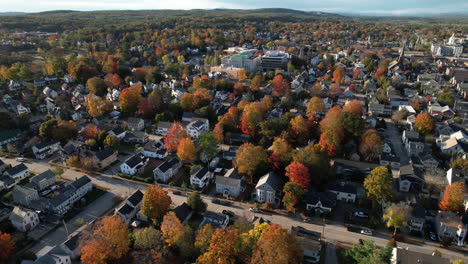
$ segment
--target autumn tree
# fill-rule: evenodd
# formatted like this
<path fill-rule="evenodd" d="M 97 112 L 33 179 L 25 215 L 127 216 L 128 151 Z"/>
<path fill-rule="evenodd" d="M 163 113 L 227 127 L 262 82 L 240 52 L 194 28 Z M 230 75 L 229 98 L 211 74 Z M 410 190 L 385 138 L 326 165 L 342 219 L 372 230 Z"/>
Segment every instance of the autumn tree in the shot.
<path fill-rule="evenodd" d="M 208 249 L 209 248 L 211 239 L 215 231 L 211 224 L 206 224 L 199 230 L 197 235 L 195 239 L 194 246 L 198 249 L 201 254 L 205 253 Z"/>
<path fill-rule="evenodd" d="M 343 263 L 357 263 L 361 264 L 368 263 L 390 263 L 392 252 L 392 247 L 384 247 L 379 249 L 375 243 L 371 240 L 362 240 L 362 243 L 352 248 L 345 250 L 343 256 Z"/>
<path fill-rule="evenodd" d="M 165 142 L 167 152 L 172 152 L 177 151 L 179 145 L 182 139 L 188 137 L 188 135 L 186 131 L 183 127 L 181 123 L 177 122 L 174 122 L 168 130 L 168 132 L 165 138 L 164 139 L 164 144 Z"/>
<path fill-rule="evenodd" d="M 328 181 L 333 180 L 333 171 L 330 165 L 329 157 L 326 152 L 322 151 L 318 145 L 310 145 L 304 148 L 303 148 L 298 151 L 296 156 L 299 161 L 306 166 L 311 174 L 311 183 L 315 186 Z"/>
<path fill-rule="evenodd" d="M 341 151 L 341 147 L 342 135 L 339 134 L 338 131 L 334 130 L 329 130 L 322 133 L 318 144 L 321 148 L 321 150 L 326 152 L 329 156 L 333 156 L 332 157 L 336 155 Z"/>
<path fill-rule="evenodd" d="M 453 168 L 465 170 L 468 170 L 468 160 L 462 159 L 464 158 L 459 157 L 450 163 L 450 167 Z"/>
<path fill-rule="evenodd" d="M 238 245 L 238 241 L 239 231 L 234 228 L 229 227 L 224 230 L 222 229 L 216 229 L 213 234 L 210 241 L 210 245 L 205 253 L 198 257 L 195 263 L 202 264 L 211 264 L 216 263 L 231 264 L 235 264 L 236 262 L 237 253 L 236 249 Z"/>
<path fill-rule="evenodd" d="M 263 79 L 261 74 L 256 74 L 254 78 L 251 80 L 250 87 L 253 92 L 259 91 L 260 87 L 262 83 L 262 79 Z"/>
<path fill-rule="evenodd" d="M 369 129 L 363 133 L 361 138 L 361 142 L 359 146 L 359 151 L 360 153 L 366 161 L 369 161 L 377 159 L 379 157 L 383 150 L 383 141 L 377 131 L 373 129 Z"/>
<path fill-rule="evenodd" d="M 90 92 L 96 95 L 101 97 L 107 94 L 107 86 L 104 80 L 98 77 L 93 77 L 89 79 L 88 79 L 86 83 L 86 86 Z"/>
<path fill-rule="evenodd" d="M 343 134 L 343 130 L 341 118 L 342 109 L 338 106 L 334 106 L 329 110 L 328 111 L 325 116 L 320 123 L 320 130 L 323 132 L 333 130 L 337 131 L 341 131 Z"/>
<path fill-rule="evenodd" d="M 284 195 L 282 201 L 287 210 L 294 213 L 296 211 L 295 207 L 301 200 L 304 193 L 304 189 L 295 182 L 288 182 L 283 186 L 283 191 Z"/>
<path fill-rule="evenodd" d="M 298 161 L 297 157 L 293 162 L 286 167 L 286 176 L 289 177 L 290 181 L 297 183 L 297 184 L 305 190 L 307 189 L 310 183 L 310 176 L 308 168 Z"/>
<path fill-rule="evenodd" d="M 445 211 L 462 212 L 464 208 L 464 203 L 465 191 L 466 185 L 462 182 L 456 182 L 446 186 L 442 200 L 439 202 L 439 206 L 441 210 Z"/>
<path fill-rule="evenodd" d="M 274 154 L 278 155 L 279 160 L 281 164 L 285 165 L 289 163 L 290 162 L 292 158 L 293 150 L 285 138 L 281 137 L 276 137 L 272 145 L 272 149 Z"/>
<path fill-rule="evenodd" d="M 308 125 L 306 121 L 303 117 L 299 115 L 292 119 L 291 120 L 289 125 L 287 137 L 289 141 L 290 142 L 295 145 L 304 145 L 306 144 L 309 137 L 309 132 Z"/>
<path fill-rule="evenodd" d="M 361 70 L 359 68 L 355 68 L 355 70 L 353 72 L 353 79 L 355 79 L 355 80 L 359 78 L 360 78 Z"/>
<path fill-rule="evenodd" d="M 397 235 L 396 234 L 397 229 L 401 228 L 405 226 L 406 226 L 408 220 L 411 212 L 411 206 L 403 202 L 402 202 L 398 204 L 393 203 L 388 206 L 385 209 L 383 216 L 383 221 L 386 222 L 387 227 L 392 227 L 394 228 L 394 232 L 393 236 Z"/>
<path fill-rule="evenodd" d="M 333 73 L 333 81 L 336 83 L 341 83 L 342 80 L 345 75 L 344 68 L 340 66 L 338 66 Z"/>
<path fill-rule="evenodd" d="M 86 139 L 95 139 L 97 138 L 99 134 L 99 130 L 97 126 L 93 124 L 89 124 L 85 126 L 81 132 L 81 136 Z"/>
<path fill-rule="evenodd" d="M 168 210 L 172 201 L 166 190 L 165 192 L 160 185 L 150 185 L 146 190 L 144 194 L 142 202 L 141 213 L 145 216 L 154 221 L 160 221 L 164 215 Z"/>
<path fill-rule="evenodd" d="M 258 242 L 262 236 L 264 232 L 269 226 L 269 224 L 264 222 L 265 223 L 256 223 L 254 227 L 254 228 L 251 229 L 244 233 L 240 234 L 240 245 L 241 249 L 239 250 L 243 253 L 239 255 L 241 255 L 245 262 L 250 259 L 254 251 L 256 250 Z"/>
<path fill-rule="evenodd" d="M 201 197 L 199 192 L 196 191 L 191 193 L 187 199 L 187 203 L 194 212 L 200 214 L 204 213 L 206 211 L 207 205 L 203 200 Z"/>
<path fill-rule="evenodd" d="M 111 113 L 113 111 L 114 107 L 111 101 L 102 98 L 97 96 L 92 95 L 94 94 L 90 94 L 86 96 L 86 101 L 85 105 L 89 115 L 93 117 L 97 117 Z"/>
<path fill-rule="evenodd" d="M 286 229 L 275 224 L 272 224 L 265 229 L 260 239 L 258 240 L 256 249 L 252 256 L 251 263 L 274 263 L 279 264 L 300 263 L 303 259 L 303 250 L 294 236 L 288 233 Z"/>
<path fill-rule="evenodd" d="M 97 222 L 91 236 L 86 239 L 84 245 L 81 250 L 81 262 L 87 264 L 103 264 L 112 262 L 121 259 L 129 250 L 130 241 L 129 240 L 129 231 L 127 225 L 120 216 L 116 215 L 106 216 Z"/>
<path fill-rule="evenodd" d="M 151 106 L 148 100 L 146 99 L 142 99 L 139 103 L 137 109 L 138 107 L 137 113 L 147 118 L 151 118 L 154 114 L 154 110 Z"/>
<path fill-rule="evenodd" d="M 310 117 L 314 116 L 318 113 L 320 113 L 324 111 L 325 110 L 325 106 L 323 100 L 320 98 L 316 96 L 314 96 L 309 100 L 307 104 L 307 108 L 306 112 L 308 117 Z"/>
<path fill-rule="evenodd" d="M 133 114 L 137 111 L 139 103 L 140 103 L 142 90 L 141 86 L 135 85 L 134 86 L 123 89 L 119 96 L 120 108 L 122 112 L 128 115 L 132 115 Z"/>
<path fill-rule="evenodd" d="M 10 234 L 6 233 L 2 233 L 0 230 L 0 263 L 8 263 L 9 259 L 10 261 L 14 255 L 15 250 L 16 246 Z"/>
<path fill-rule="evenodd" d="M 252 182 L 252 178 L 254 174 L 262 163 L 266 162 L 267 154 L 265 150 L 260 146 L 255 146 L 250 143 L 246 143 L 241 145 L 236 154 L 234 165 L 237 169 L 239 173 L 246 174 L 250 177 L 250 182 Z"/>
<path fill-rule="evenodd" d="M 343 112 L 347 112 L 355 114 L 359 116 L 362 116 L 363 112 L 362 105 L 360 101 L 356 99 L 353 100 L 345 104 L 343 108 Z"/>
<path fill-rule="evenodd" d="M 424 135 L 426 135 L 430 133 L 434 130 L 435 124 L 434 120 L 431 117 L 428 113 L 424 112 L 417 115 L 415 122 L 415 129 L 420 133 Z"/>
<path fill-rule="evenodd" d="M 195 145 L 192 140 L 188 137 L 181 139 L 177 148 L 177 154 L 179 158 L 183 161 L 188 161 L 193 160 L 196 158 L 196 154 L 197 154 Z"/>
<path fill-rule="evenodd" d="M 213 130 L 214 136 L 219 144 L 224 142 L 224 130 L 222 125 L 218 123 L 219 124 L 216 124 Z"/>
<path fill-rule="evenodd" d="M 113 74 L 109 73 L 104 77 L 104 81 L 105 83 L 108 87 L 117 88 L 119 87 L 122 81 L 119 75 L 115 73 Z"/>
<path fill-rule="evenodd" d="M 241 122 L 241 128 L 243 133 L 252 135 L 253 137 L 256 133 L 256 131 L 259 123 L 263 120 L 266 113 L 267 109 L 261 102 L 254 102 L 256 103 L 251 103 L 245 106 L 242 117 Z"/>
<path fill-rule="evenodd" d="M 370 174 L 365 178 L 364 183 L 364 187 L 366 191 L 367 196 L 373 203 L 374 208 L 378 204 L 382 202 L 388 201 L 394 196 L 393 189 L 393 178 L 391 173 L 386 166 L 381 166 L 372 170 Z"/>
<path fill-rule="evenodd" d="M 77 156 L 70 156 L 67 160 L 67 165 L 69 166 L 78 168 L 81 167 L 81 163 L 79 157 Z"/>
<path fill-rule="evenodd" d="M 107 135 L 103 143 L 104 143 L 104 146 L 109 147 L 113 149 L 117 149 L 120 145 L 120 143 L 119 139 L 115 136 L 111 135 Z"/>
<path fill-rule="evenodd" d="M 135 237 L 134 248 L 141 250 L 146 250 L 155 249 L 162 250 L 164 246 L 164 240 L 160 231 L 151 226 L 139 230 L 135 232 Z"/>
<path fill-rule="evenodd" d="M 347 135 L 350 135 L 357 138 L 361 136 L 366 124 L 365 123 L 363 119 L 359 116 L 352 113 L 346 112 L 342 112 L 341 115 L 342 124 L 343 128 Z"/>
<path fill-rule="evenodd" d="M 281 97 L 285 95 L 290 89 L 290 83 L 280 74 L 279 74 L 275 76 L 272 83 L 273 87 L 272 95 L 276 97 Z"/>

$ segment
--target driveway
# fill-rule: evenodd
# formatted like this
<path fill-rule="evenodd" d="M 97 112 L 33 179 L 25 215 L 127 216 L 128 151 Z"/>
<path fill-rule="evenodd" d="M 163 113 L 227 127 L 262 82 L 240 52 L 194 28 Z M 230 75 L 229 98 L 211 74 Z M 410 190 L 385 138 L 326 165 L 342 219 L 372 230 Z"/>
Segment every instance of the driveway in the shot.
<path fill-rule="evenodd" d="M 325 261 L 326 264 L 334 264 L 338 263 L 336 252 L 335 244 L 331 242 L 329 242 L 328 244 L 327 242 L 327 247 Z"/>
<path fill-rule="evenodd" d="M 402 167 L 403 166 L 409 164 L 409 159 L 407 153 L 401 140 L 401 136 L 402 136 L 399 132 L 397 128 L 391 120 L 387 119 L 385 119 L 387 127 L 385 130 L 385 134 L 386 138 L 391 142 L 393 152 L 395 153 L 397 157 L 400 157 L 400 162 Z"/>
<path fill-rule="evenodd" d="M 107 211 L 113 207 L 113 199 L 115 195 L 111 193 L 106 193 L 88 206 L 84 210 L 78 214 L 73 218 L 66 223 L 67 228 L 66 230 L 63 224 L 52 232 L 46 235 L 35 244 L 30 250 L 35 253 L 39 252 L 42 249 L 47 246 L 53 247 L 67 240 L 67 230 L 69 234 L 73 233 L 80 226 L 75 225 L 76 220 L 81 218 L 85 219 L 88 223 L 92 221 L 106 213 Z"/>

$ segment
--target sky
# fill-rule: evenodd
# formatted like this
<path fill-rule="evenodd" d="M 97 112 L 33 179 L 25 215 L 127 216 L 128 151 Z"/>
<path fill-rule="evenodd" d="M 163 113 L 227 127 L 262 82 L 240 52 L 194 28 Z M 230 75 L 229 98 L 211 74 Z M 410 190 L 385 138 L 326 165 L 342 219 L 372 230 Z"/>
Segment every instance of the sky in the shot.
<path fill-rule="evenodd" d="M 18 1 L 4 0 L 0 0 L 0 12 L 37 12 L 55 10 L 77 10 L 81 11 L 102 10 L 130 10 L 153 9 L 202 9 L 225 8 L 251 9 L 258 8 L 274 8 L 278 7 L 309 11 L 318 11 L 334 13 L 350 13 L 366 15 L 398 15 L 421 14 L 436 14 L 456 12 L 468 12 L 468 0 L 390 0 L 304 0 L 238 0 L 234 1 L 230 0 L 175 0 L 171 1 L 157 0 L 56 0 L 47 0 L 43 1 L 31 0 L 22 0 Z"/>

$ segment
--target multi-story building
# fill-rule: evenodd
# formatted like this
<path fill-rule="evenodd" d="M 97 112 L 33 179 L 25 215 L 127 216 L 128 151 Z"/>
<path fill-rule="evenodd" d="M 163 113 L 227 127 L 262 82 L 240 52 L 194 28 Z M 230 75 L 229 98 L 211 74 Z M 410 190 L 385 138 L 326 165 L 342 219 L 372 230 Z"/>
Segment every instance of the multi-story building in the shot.
<path fill-rule="evenodd" d="M 221 61 L 222 65 L 239 68 L 244 68 L 248 73 L 255 72 L 258 70 L 261 63 L 261 58 L 257 55 L 254 54 L 250 52 L 242 52 L 242 53 L 231 55 L 226 56 L 221 59 Z"/>
<path fill-rule="evenodd" d="M 264 54 L 266 55 L 261 56 L 261 67 L 264 71 L 280 69 L 285 69 L 287 66 L 289 60 L 289 56 L 287 53 L 280 51 L 269 51 Z"/>

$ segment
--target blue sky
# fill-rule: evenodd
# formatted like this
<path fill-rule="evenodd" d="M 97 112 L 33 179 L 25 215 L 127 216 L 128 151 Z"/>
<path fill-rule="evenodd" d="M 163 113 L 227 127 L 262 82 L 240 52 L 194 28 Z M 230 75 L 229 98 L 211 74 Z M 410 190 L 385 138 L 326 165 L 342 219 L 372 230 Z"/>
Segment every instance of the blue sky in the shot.
<path fill-rule="evenodd" d="M 427 14 L 436 14 L 452 12 L 468 12 L 468 0 L 390 0 L 317 0 L 238 0 L 234 1 L 230 0 L 176 0 L 172 1 L 156 0 L 48 0 L 41 1 L 27 0 L 13 1 L 9 0 L 0 0 L 0 12 L 16 11 L 31 12 L 35 12 L 53 10 L 104 10 L 131 9 L 135 10 L 142 9 L 193 9 L 198 8 L 202 9 L 223 8 L 240 8 L 244 9 L 275 7 L 279 7 L 310 11 L 319 11 L 339 13 L 358 13 L 366 15 L 371 15 L 375 14 L 386 15 Z"/>

